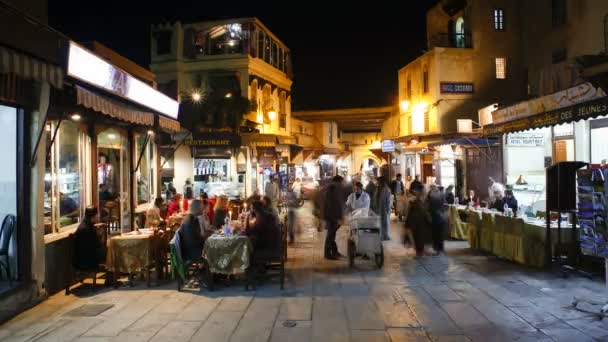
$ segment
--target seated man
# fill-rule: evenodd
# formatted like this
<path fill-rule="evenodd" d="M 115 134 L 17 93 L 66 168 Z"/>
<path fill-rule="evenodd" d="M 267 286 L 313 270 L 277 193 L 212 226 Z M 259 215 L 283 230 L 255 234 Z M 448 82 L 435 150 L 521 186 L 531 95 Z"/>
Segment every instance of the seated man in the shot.
<path fill-rule="evenodd" d="M 104 258 L 104 254 L 105 249 L 100 242 L 96 232 L 95 224 L 97 220 L 97 216 L 98 212 L 96 207 L 90 207 L 85 210 L 84 217 L 77 229 L 74 236 L 74 257 L 73 264 L 76 269 L 84 271 L 93 270 L 97 270 Z"/>

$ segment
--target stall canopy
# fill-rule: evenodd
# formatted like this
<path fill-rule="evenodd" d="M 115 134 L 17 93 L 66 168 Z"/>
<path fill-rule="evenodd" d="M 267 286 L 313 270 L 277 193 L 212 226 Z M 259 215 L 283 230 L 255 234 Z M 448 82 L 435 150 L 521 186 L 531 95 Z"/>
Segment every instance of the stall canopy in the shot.
<path fill-rule="evenodd" d="M 77 104 L 78 104 L 93 110 L 104 114 L 112 118 L 117 119 L 131 123 L 147 126 L 154 126 L 154 115 L 150 112 L 146 112 L 133 109 L 116 101 L 89 91 L 84 88 L 79 86 L 75 86 L 77 91 Z"/>
<path fill-rule="evenodd" d="M 599 116 L 608 115 L 608 98 L 602 89 L 593 87 L 590 83 L 585 83 L 560 92 L 500 109 L 492 113 L 493 119 L 493 124 L 483 126 L 483 135 L 487 137 L 516 132 L 546 127 L 595 118 Z"/>
<path fill-rule="evenodd" d="M 166 130 L 176 132 L 180 131 L 181 128 L 179 122 L 175 120 L 159 116 L 159 127 Z"/>
<path fill-rule="evenodd" d="M 436 147 L 446 145 L 474 146 L 483 146 L 494 145 L 498 144 L 498 139 L 469 138 L 459 138 L 457 139 L 452 139 L 428 144 L 428 147 Z"/>

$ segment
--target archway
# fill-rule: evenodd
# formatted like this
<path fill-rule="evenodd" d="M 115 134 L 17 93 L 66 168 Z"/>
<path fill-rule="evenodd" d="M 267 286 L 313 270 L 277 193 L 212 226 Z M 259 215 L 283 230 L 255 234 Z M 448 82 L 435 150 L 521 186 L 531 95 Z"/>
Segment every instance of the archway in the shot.
<path fill-rule="evenodd" d="M 382 163 L 376 156 L 370 155 L 364 155 L 359 168 L 359 172 L 361 176 L 361 181 L 365 187 L 369 181 L 372 177 L 376 177 L 380 176 L 380 170 Z"/>

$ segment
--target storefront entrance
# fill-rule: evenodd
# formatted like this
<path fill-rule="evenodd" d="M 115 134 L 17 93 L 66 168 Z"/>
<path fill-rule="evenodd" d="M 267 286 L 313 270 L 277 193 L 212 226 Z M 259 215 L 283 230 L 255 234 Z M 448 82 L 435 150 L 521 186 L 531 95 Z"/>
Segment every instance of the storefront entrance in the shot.
<path fill-rule="evenodd" d="M 17 186 L 18 182 L 17 169 L 17 110 L 14 108 L 0 105 L 0 144 L 3 150 L 2 155 L 3 166 L 0 170 L 0 225 L 8 217 L 12 216 L 15 220 L 15 225 L 11 236 L 6 235 L 6 231 L 0 234 L 0 245 L 7 240 L 9 243 L 8 255 L 0 258 L 0 293 L 10 288 L 8 280 L 17 278 L 17 228 Z M 8 232 L 8 225 L 6 229 Z"/>
<path fill-rule="evenodd" d="M 129 189 L 130 183 L 129 143 L 126 134 L 122 133 L 115 129 L 111 128 L 102 131 L 98 134 L 97 157 L 97 182 L 99 198 L 99 210 L 101 222 L 106 222 L 111 230 L 119 230 L 123 231 L 130 228 L 131 214 Z"/>

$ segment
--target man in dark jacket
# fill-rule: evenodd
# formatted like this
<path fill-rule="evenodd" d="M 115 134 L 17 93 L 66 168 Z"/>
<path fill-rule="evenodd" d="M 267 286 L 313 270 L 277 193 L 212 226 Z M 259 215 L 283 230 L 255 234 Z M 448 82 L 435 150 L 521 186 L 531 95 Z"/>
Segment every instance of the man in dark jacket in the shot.
<path fill-rule="evenodd" d="M 405 187 L 402 181 L 402 176 L 401 174 L 397 174 L 395 179 L 391 182 L 390 187 L 391 193 L 395 196 L 399 196 L 405 192 Z"/>
<path fill-rule="evenodd" d="M 327 188 L 323 205 L 322 216 L 325 222 L 327 231 L 324 249 L 324 255 L 326 259 L 335 260 L 340 256 L 335 240 L 337 231 L 341 220 L 342 220 L 344 208 L 343 207 L 342 183 L 343 179 L 341 176 L 335 176 Z"/>
<path fill-rule="evenodd" d="M 75 250 L 73 264 L 76 269 L 86 271 L 98 269 L 100 263 L 104 257 L 104 249 L 97 235 L 95 225 L 98 212 L 96 207 L 90 207 L 85 210 L 84 217 L 77 229 L 74 236 L 74 246 Z"/>
<path fill-rule="evenodd" d="M 447 223 L 445 215 L 445 197 L 441 189 L 436 185 L 432 183 L 427 199 L 427 205 L 431 218 L 431 230 L 433 242 L 433 247 L 436 255 L 444 251 L 444 237 L 445 227 Z"/>

